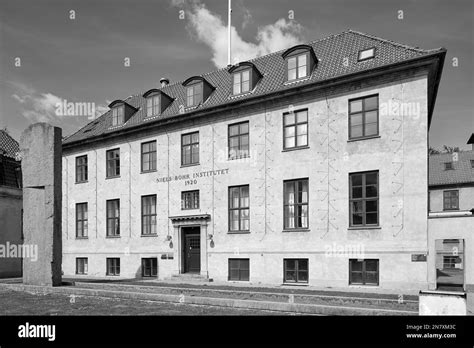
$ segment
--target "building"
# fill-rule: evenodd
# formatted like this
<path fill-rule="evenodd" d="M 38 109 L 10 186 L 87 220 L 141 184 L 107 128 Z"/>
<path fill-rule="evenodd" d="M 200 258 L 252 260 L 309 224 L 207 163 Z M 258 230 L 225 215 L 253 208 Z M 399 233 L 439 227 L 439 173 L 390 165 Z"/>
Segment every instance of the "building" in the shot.
<path fill-rule="evenodd" d="M 435 154 L 430 156 L 429 176 L 429 192 L 430 200 L 428 225 L 429 229 L 429 270 L 428 274 L 430 289 L 466 291 L 470 297 L 474 291 L 474 256 L 472 252 L 474 248 L 474 150 L 449 153 Z"/>
<path fill-rule="evenodd" d="M 428 133 L 445 56 L 446 49 L 422 50 L 351 30 L 172 84 L 162 78 L 161 86 L 110 104 L 110 110 L 63 141 L 63 274 L 81 277 L 157 277 L 161 279 L 188 273 L 219 281 L 342 287 L 372 287 L 376 289 L 428 289 L 426 256 L 428 252 Z"/>
<path fill-rule="evenodd" d="M 17 246 L 23 244 L 22 231 L 22 206 L 21 171 L 21 164 L 18 159 L 19 145 L 5 130 L 0 130 L 0 278 L 21 276 L 22 272 L 22 260 L 16 252 L 10 252 L 13 250 L 18 250 Z"/>

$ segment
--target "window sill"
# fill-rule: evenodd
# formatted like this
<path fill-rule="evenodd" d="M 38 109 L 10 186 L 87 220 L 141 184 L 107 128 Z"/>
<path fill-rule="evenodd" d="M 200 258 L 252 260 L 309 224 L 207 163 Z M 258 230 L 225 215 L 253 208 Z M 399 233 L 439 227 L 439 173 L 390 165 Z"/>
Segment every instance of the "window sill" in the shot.
<path fill-rule="evenodd" d="M 281 231 L 285 233 L 288 232 L 311 232 L 311 230 L 309 229 L 299 228 L 297 229 L 285 229 Z"/>
<path fill-rule="evenodd" d="M 106 276 L 111 277 L 119 277 L 120 275 L 121 274 L 114 275 L 110 274 L 106 274 Z"/>
<path fill-rule="evenodd" d="M 382 227 L 380 226 L 360 226 L 355 227 L 355 226 L 353 227 L 348 227 L 348 230 L 373 230 L 382 229 Z"/>
<path fill-rule="evenodd" d="M 180 210 L 185 211 L 190 211 L 197 210 L 201 209 L 198 207 L 196 208 L 183 208 Z"/>
<path fill-rule="evenodd" d="M 105 178 L 106 180 L 111 179 L 120 178 L 120 175 L 115 175 L 117 176 L 109 176 Z"/>
<path fill-rule="evenodd" d="M 140 174 L 154 173 L 158 171 L 155 169 L 156 170 L 141 171 Z"/>
<path fill-rule="evenodd" d="M 119 238 L 122 236 L 118 235 L 116 236 L 106 236 L 106 238 L 117 239 L 115 238 Z"/>
<path fill-rule="evenodd" d="M 349 284 L 349 287 L 358 288 L 370 288 L 379 287 L 379 284 Z"/>
<path fill-rule="evenodd" d="M 84 180 L 86 181 L 76 181 L 75 184 L 81 184 L 88 183 L 88 180 Z"/>
<path fill-rule="evenodd" d="M 311 147 L 307 146 L 301 146 L 299 147 L 290 148 L 286 149 L 283 149 L 282 152 L 289 152 L 299 150 L 305 149 L 309 149 Z"/>
<path fill-rule="evenodd" d="M 200 165 L 200 163 L 194 163 L 192 164 L 182 164 L 181 167 L 182 168 L 196 166 Z"/>
<path fill-rule="evenodd" d="M 250 234 L 250 231 L 228 231 L 228 234 Z"/>
<path fill-rule="evenodd" d="M 76 238 L 74 239 L 79 240 L 87 240 L 88 238 L 88 236 L 80 237 L 81 236 L 76 236 Z"/>
<path fill-rule="evenodd" d="M 159 235 L 156 233 L 152 233 L 154 234 L 142 234 L 139 236 L 144 237 L 156 237 Z"/>
<path fill-rule="evenodd" d="M 381 138 L 381 136 L 379 135 L 375 135 L 377 136 L 373 136 L 363 137 L 350 139 L 346 142 L 352 142 L 365 140 Z"/>
<path fill-rule="evenodd" d="M 309 286 L 309 282 L 283 282 L 282 285 L 285 286 L 292 286 L 307 287 Z"/>
<path fill-rule="evenodd" d="M 75 273 L 75 275 L 80 276 L 85 276 L 89 274 L 85 273 Z"/>

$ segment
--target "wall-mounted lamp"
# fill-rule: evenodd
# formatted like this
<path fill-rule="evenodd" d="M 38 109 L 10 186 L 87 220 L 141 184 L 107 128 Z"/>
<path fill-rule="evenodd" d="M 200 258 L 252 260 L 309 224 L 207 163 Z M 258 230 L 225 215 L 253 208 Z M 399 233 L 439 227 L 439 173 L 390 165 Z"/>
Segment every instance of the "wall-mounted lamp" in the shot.
<path fill-rule="evenodd" d="M 169 246 L 172 250 L 173 247 L 172 236 L 170 235 L 169 234 L 166 238 L 167 241 L 170 241 Z"/>
<path fill-rule="evenodd" d="M 210 241 L 210 247 L 213 248 L 214 248 L 215 244 L 213 240 L 213 236 L 214 235 L 210 234 L 209 233 L 208 238 Z"/>

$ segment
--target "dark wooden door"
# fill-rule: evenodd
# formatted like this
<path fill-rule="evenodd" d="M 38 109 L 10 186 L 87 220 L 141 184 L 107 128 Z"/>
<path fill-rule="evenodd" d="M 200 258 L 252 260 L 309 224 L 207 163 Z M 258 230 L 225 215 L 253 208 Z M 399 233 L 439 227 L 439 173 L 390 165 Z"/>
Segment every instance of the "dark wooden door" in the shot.
<path fill-rule="evenodd" d="M 187 234 L 185 237 L 185 273 L 200 273 L 200 234 Z"/>

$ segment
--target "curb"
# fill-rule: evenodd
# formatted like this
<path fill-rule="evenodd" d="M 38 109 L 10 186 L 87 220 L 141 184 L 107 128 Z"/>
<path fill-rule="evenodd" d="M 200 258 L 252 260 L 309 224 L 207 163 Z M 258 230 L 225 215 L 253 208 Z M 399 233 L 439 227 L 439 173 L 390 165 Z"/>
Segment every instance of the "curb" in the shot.
<path fill-rule="evenodd" d="M 306 304 L 263 301 L 217 298 L 163 294 L 122 291 L 80 288 L 72 287 L 54 287 L 30 285 L 18 284 L 0 284 L 0 287 L 12 290 L 30 292 L 37 294 L 51 294 L 55 293 L 67 295 L 90 296 L 125 299 L 143 300 L 161 302 L 169 302 L 179 304 L 184 304 L 203 305 L 224 307 L 274 311 L 300 313 L 305 314 L 336 315 L 417 315 L 417 313 L 409 311 L 367 308 Z"/>

